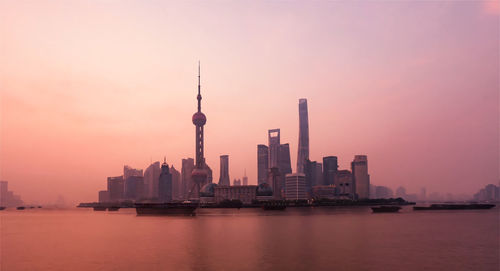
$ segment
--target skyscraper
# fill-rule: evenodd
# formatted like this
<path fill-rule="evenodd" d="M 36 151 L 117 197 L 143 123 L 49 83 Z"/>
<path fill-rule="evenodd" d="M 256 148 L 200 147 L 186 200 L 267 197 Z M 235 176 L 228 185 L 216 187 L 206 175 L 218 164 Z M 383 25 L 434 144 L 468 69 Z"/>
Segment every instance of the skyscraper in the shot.
<path fill-rule="evenodd" d="M 284 144 L 281 144 L 279 148 L 279 168 L 281 173 L 285 175 L 291 173 L 292 173 L 291 162 L 290 152 L 290 148 L 288 143 Z"/>
<path fill-rule="evenodd" d="M 265 183 L 267 182 L 269 167 L 269 148 L 265 145 L 259 144 L 257 147 L 258 178 L 258 184 Z"/>
<path fill-rule="evenodd" d="M 370 195 L 370 177 L 368 173 L 367 159 L 367 155 L 355 155 L 354 159 L 351 164 L 351 168 L 353 177 L 353 182 L 358 199 L 368 199 Z"/>
<path fill-rule="evenodd" d="M 228 170 L 228 155 L 221 155 L 220 158 L 220 176 L 218 184 L 221 185 L 225 185 L 229 186 L 230 184 L 230 180 Z"/>
<path fill-rule="evenodd" d="M 195 152 L 196 153 L 195 162 L 196 162 L 195 167 L 192 172 L 193 183 L 194 182 L 193 186 L 190 190 L 190 195 L 187 196 L 190 198 L 192 197 L 198 200 L 200 188 L 207 183 L 207 172 L 205 167 L 204 148 L 204 126 L 206 123 L 207 118 L 201 111 L 201 102 L 202 98 L 201 93 L 201 87 L 200 64 L 198 67 L 198 92 L 197 99 L 198 103 L 197 112 L 192 116 L 192 121 L 196 128 L 196 134 L 195 143 L 196 147 Z"/>
<path fill-rule="evenodd" d="M 158 197 L 158 182 L 161 171 L 160 168 L 160 162 L 158 161 L 153 163 L 144 171 L 144 186 L 145 184 L 144 192 L 146 196 L 150 198 L 154 198 Z"/>
<path fill-rule="evenodd" d="M 269 166 L 267 167 L 271 168 L 275 167 L 279 168 L 279 161 L 280 141 L 280 129 L 272 129 L 268 130 L 268 135 L 269 161 Z"/>
<path fill-rule="evenodd" d="M 304 167 L 305 163 L 309 158 L 309 131 L 308 118 L 307 99 L 299 99 L 299 140 L 298 144 L 297 167 L 297 173 L 304 173 Z"/>
<path fill-rule="evenodd" d="M 158 187 L 159 201 L 163 203 L 172 201 L 172 174 L 170 173 L 168 164 L 164 161 L 161 167 L 161 173 L 159 177 Z"/>
<path fill-rule="evenodd" d="M 336 156 L 328 156 L 323 158 L 323 185 L 331 185 L 336 184 L 337 173 L 338 169 L 338 161 Z"/>
<path fill-rule="evenodd" d="M 188 199 L 189 194 L 190 190 L 194 185 L 192 178 L 192 172 L 194 168 L 194 159 L 192 158 L 185 158 L 187 159 L 182 159 L 181 178 L 182 188 L 182 193 L 181 197 L 185 199 Z"/>
<path fill-rule="evenodd" d="M 176 168 L 172 165 L 170 169 L 170 173 L 172 174 L 172 199 L 175 200 L 181 200 L 182 198 L 182 188 L 181 175 L 179 171 L 175 169 Z"/>

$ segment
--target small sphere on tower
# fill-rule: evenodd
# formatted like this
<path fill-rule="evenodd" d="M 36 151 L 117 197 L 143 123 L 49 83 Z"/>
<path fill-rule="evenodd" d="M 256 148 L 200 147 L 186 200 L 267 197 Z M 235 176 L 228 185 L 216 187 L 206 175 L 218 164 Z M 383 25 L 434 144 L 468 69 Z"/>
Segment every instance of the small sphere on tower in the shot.
<path fill-rule="evenodd" d="M 206 116 L 201 112 L 197 112 L 193 115 L 192 120 L 193 124 L 196 125 L 205 125 L 206 121 Z"/>

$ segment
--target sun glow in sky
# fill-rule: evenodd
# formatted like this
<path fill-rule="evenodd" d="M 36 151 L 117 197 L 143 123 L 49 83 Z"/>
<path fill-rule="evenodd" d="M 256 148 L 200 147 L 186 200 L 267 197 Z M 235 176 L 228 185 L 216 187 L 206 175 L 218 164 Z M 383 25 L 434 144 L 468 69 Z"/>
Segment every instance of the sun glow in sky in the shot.
<path fill-rule="evenodd" d="M 311 160 L 321 160 L 323 156 L 337 155 L 342 168 L 348 169 L 355 154 L 368 154 L 371 183 L 395 188 L 401 184 L 411 193 L 425 187 L 430 191 L 474 194 L 484 184 L 499 182 L 499 10 L 497 1 L 371 1 L 260 2 L 248 1 L 0 1 L 0 178 L 9 181 L 9 186 L 27 201 L 51 202 L 60 194 L 70 201 L 96 201 L 98 190 L 106 189 L 106 177 L 121 175 L 124 164 L 145 169 L 150 162 L 164 159 L 180 170 L 181 158 L 194 157 L 194 128 L 190 118 L 196 110 L 197 61 L 202 65 L 202 109 L 208 120 L 205 129 L 205 156 L 217 182 L 219 173 L 219 155 L 229 154 L 230 179 L 242 178 L 245 168 L 251 184 L 256 184 L 257 144 L 267 144 L 267 129 L 281 128 L 282 143 L 290 143 L 293 170 L 296 164 L 298 132 L 298 98 L 308 98 Z"/>

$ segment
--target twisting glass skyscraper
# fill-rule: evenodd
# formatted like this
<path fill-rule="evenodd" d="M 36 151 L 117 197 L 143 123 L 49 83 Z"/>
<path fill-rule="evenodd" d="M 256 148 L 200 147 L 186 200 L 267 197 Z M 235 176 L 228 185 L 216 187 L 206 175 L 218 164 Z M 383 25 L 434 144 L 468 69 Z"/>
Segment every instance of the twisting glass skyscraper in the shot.
<path fill-rule="evenodd" d="M 308 118 L 307 99 L 299 99 L 299 142 L 298 146 L 297 167 L 297 173 L 304 173 L 304 166 L 306 162 L 309 158 L 309 135 Z"/>

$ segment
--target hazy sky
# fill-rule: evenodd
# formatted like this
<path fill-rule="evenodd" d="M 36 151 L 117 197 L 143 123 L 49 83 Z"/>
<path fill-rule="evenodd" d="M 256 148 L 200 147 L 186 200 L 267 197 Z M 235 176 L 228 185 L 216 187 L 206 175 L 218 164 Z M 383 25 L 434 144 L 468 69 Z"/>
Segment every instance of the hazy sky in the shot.
<path fill-rule="evenodd" d="M 196 110 L 197 61 L 202 65 L 202 109 L 208 119 L 205 129 L 205 154 L 217 183 L 219 174 L 219 155 L 229 154 L 230 179 L 242 178 L 245 168 L 251 184 L 256 184 L 256 144 L 267 144 L 267 129 L 281 128 L 282 143 L 290 143 L 293 171 L 296 166 L 298 131 L 298 98 L 308 98 L 311 160 L 319 160 L 328 155 L 338 155 L 341 168 L 348 169 L 355 154 L 368 154 L 371 183 L 393 187 L 404 185 L 410 193 L 427 186 L 428 192 L 474 193 L 485 184 L 499 182 L 499 2 L 463 1 L 209 1 L 0 1 L 0 159 L 0 177 L 26 201 L 48 202 L 63 194 L 68 201 L 96 201 L 98 190 L 106 189 L 106 176 L 121 176 L 124 164 L 145 169 L 151 161 L 164 159 L 180 170 L 181 158 L 194 157 L 195 131 L 190 117 Z"/>

